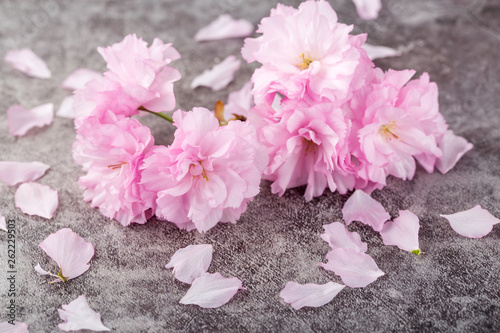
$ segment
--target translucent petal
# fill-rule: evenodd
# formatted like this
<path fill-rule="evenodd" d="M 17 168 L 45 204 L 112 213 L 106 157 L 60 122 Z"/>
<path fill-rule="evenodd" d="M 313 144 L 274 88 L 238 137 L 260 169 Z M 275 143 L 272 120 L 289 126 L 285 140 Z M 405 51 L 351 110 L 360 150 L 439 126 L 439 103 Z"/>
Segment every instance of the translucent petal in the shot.
<path fill-rule="evenodd" d="M 362 190 L 356 190 L 346 202 L 342 210 L 343 217 L 347 225 L 356 220 L 371 226 L 376 231 L 380 231 L 383 227 L 384 223 L 390 219 L 390 216 L 381 204 L 372 198 Z"/>
<path fill-rule="evenodd" d="M 58 325 L 59 328 L 64 331 L 75 331 L 85 329 L 95 331 L 109 331 L 111 330 L 102 324 L 100 314 L 91 309 L 84 295 L 78 296 L 78 298 L 66 305 L 62 305 L 62 309 L 58 309 L 59 316 L 64 322 Z"/>
<path fill-rule="evenodd" d="M 290 304 L 293 308 L 297 310 L 303 307 L 319 307 L 330 302 L 345 286 L 337 283 L 331 282 L 321 285 L 309 283 L 309 284 L 302 285 L 295 282 L 288 282 L 283 290 L 281 291 L 280 296 L 285 302 Z"/>
<path fill-rule="evenodd" d="M 224 60 L 209 70 L 205 70 L 202 74 L 194 78 L 191 84 L 191 88 L 193 89 L 199 86 L 205 86 L 210 88 L 216 91 L 220 90 L 226 87 L 234 78 L 234 73 L 240 68 L 241 61 L 234 56 L 230 55 Z"/>
<path fill-rule="evenodd" d="M 34 53 L 31 49 L 25 48 L 26 49 L 12 50 L 8 51 L 4 58 L 5 62 L 9 63 L 13 68 L 29 76 L 37 78 L 45 79 L 49 79 L 51 76 L 51 72 L 44 61 Z"/>
<path fill-rule="evenodd" d="M 324 226 L 325 232 L 320 237 L 329 244 L 332 249 L 341 248 L 348 248 L 353 249 L 359 252 L 367 252 L 367 244 L 361 240 L 361 238 L 358 233 L 354 232 L 349 232 L 343 224 L 339 222 L 335 222 Z"/>
<path fill-rule="evenodd" d="M 221 15 L 214 21 L 207 26 L 201 29 L 196 33 L 195 38 L 196 41 L 206 41 L 226 39 L 233 38 L 246 37 L 252 34 L 254 30 L 253 25 L 249 21 L 241 19 L 237 20 L 234 19 L 228 14 Z"/>
<path fill-rule="evenodd" d="M 15 194 L 15 205 L 25 214 L 41 216 L 47 219 L 52 218 L 58 206 L 58 192 L 48 186 L 31 182 L 29 183 L 24 183 L 20 185 Z"/>
<path fill-rule="evenodd" d="M 236 293 L 239 289 L 243 289 L 241 281 L 237 278 L 226 278 L 218 273 L 210 274 L 212 273 L 206 273 L 193 281 L 191 287 L 180 301 L 181 304 L 195 304 L 203 308 L 216 308 L 221 306 L 228 302 Z"/>
<path fill-rule="evenodd" d="M 203 275 L 207 270 L 210 265 L 212 259 L 213 247 L 211 244 L 202 244 L 198 245 L 190 245 L 175 252 L 170 261 L 165 267 L 168 268 L 173 268 L 173 272 L 175 276 L 179 281 L 190 284 L 197 278 Z"/>
<path fill-rule="evenodd" d="M 4 161 L 0 161 L 0 179 L 10 186 L 14 186 L 20 183 L 31 182 L 43 176 L 50 166 L 40 162 L 26 162 Z"/>
<path fill-rule="evenodd" d="M 7 109 L 7 125 L 9 129 L 9 134 L 13 136 L 24 136 L 31 128 L 38 127 L 42 127 L 52 123 L 54 116 L 54 107 L 52 103 L 47 103 L 31 109 L 27 109 L 20 105 L 13 105 Z"/>
<path fill-rule="evenodd" d="M 492 229 L 494 225 L 500 223 L 500 220 L 494 216 L 488 211 L 484 209 L 479 205 L 476 206 L 468 210 L 449 215 L 440 215 L 448 220 L 451 226 L 456 232 L 465 237 L 472 238 L 480 238 L 488 234 Z"/>
<path fill-rule="evenodd" d="M 397 246 L 401 249 L 407 251 L 412 252 L 416 250 L 420 250 L 419 245 L 418 234 L 420 226 L 418 217 L 408 210 L 399 211 L 399 217 L 391 221 L 385 223 L 383 228 L 380 232 L 385 245 L 393 245 Z"/>

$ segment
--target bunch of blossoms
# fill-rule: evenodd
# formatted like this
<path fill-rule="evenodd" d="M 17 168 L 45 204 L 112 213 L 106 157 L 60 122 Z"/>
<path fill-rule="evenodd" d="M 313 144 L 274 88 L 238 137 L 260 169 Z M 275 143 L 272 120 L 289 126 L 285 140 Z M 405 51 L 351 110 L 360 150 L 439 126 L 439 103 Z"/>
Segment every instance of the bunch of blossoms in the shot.
<path fill-rule="evenodd" d="M 338 23 L 336 13 L 325 0 L 303 2 L 297 9 L 279 4 L 260 24 L 257 32 L 262 33 L 258 38 L 246 38 L 241 54 L 249 62 L 258 61 L 263 65 L 255 71 L 252 77 L 255 105 L 248 113 L 248 121 L 257 127 L 259 140 L 268 147 L 269 163 L 264 171 L 264 178 L 272 181 L 272 192 L 282 195 L 286 189 L 306 185 L 305 197 L 307 201 L 322 194 L 326 188 L 343 194 L 352 189 L 362 189 L 368 192 L 384 186 L 388 175 L 410 180 L 415 175 L 416 160 L 429 172 L 433 172 L 435 164 L 444 173 L 471 147 L 464 139 L 453 135 L 439 111 L 437 86 L 425 72 L 419 79 L 409 81 L 415 72 L 411 70 L 383 72 L 372 63 L 363 47 L 367 35 L 349 35 L 353 27 Z"/>
<path fill-rule="evenodd" d="M 129 35 L 121 42 L 99 51 L 106 61 L 109 70 L 100 78 L 87 83 L 85 89 L 76 92 L 74 105 L 77 134 L 73 147 L 73 158 L 87 173 L 79 179 L 79 185 L 84 192 L 84 200 L 91 202 L 91 207 L 98 207 L 102 214 L 118 221 L 125 226 L 131 223 L 144 223 L 155 214 L 159 218 L 171 221 L 181 228 L 191 230 L 207 231 L 219 222 L 235 222 L 246 209 L 248 203 L 258 192 L 263 169 L 267 164 L 267 156 L 264 146 L 258 142 L 255 128 L 250 124 L 234 120 L 222 127 L 211 112 L 202 108 L 195 108 L 192 112 L 176 111 L 172 117 L 160 111 L 171 111 L 176 105 L 172 83 L 180 78 L 179 72 L 168 66 L 171 61 L 180 58 L 178 52 L 170 45 L 155 39 L 150 47 L 134 35 Z M 172 146 L 155 146 L 150 130 L 132 117 L 142 111 L 155 114 L 173 123 L 177 128 Z"/>

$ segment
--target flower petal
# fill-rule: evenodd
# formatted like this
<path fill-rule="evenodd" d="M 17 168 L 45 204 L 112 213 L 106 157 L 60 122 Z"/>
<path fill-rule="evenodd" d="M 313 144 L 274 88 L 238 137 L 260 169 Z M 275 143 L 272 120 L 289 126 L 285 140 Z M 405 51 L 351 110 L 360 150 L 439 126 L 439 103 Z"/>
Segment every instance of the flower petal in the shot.
<path fill-rule="evenodd" d="M 195 304 L 204 308 L 216 308 L 221 306 L 228 302 L 236 293 L 240 289 L 242 289 L 242 283 L 237 277 L 229 278 L 225 278 L 219 273 L 206 273 L 194 280 L 191 287 L 180 301 L 181 304 Z"/>
<path fill-rule="evenodd" d="M 367 244 L 361 240 L 360 235 L 356 232 L 349 232 L 343 224 L 339 222 L 335 222 L 323 226 L 325 233 L 321 234 L 321 238 L 329 244 L 332 249 L 341 248 L 349 248 L 357 251 L 358 252 L 367 252 Z"/>
<path fill-rule="evenodd" d="M 309 284 L 302 285 L 292 281 L 287 283 L 284 289 L 280 293 L 280 297 L 284 299 L 285 302 L 290 304 L 293 308 L 297 310 L 305 306 L 310 307 L 319 307 L 328 303 L 346 286 L 337 283 L 331 282 L 321 285 L 309 283 Z"/>
<path fill-rule="evenodd" d="M 51 72 L 44 61 L 35 54 L 31 49 L 25 48 L 26 49 L 12 50 L 8 51 L 3 60 L 8 63 L 15 69 L 29 76 L 37 78 L 45 79 L 49 79 L 51 76 Z"/>
<path fill-rule="evenodd" d="M 41 267 L 39 263 L 34 267 L 34 270 L 40 275 L 51 275 L 53 274 L 45 270 Z"/>
<path fill-rule="evenodd" d="M 381 204 L 372 198 L 362 190 L 356 190 L 346 202 L 342 210 L 344 221 L 345 219 L 347 226 L 348 225 L 355 220 L 371 226 L 376 231 L 380 231 L 383 227 L 384 223 L 390 219 L 390 216 Z"/>
<path fill-rule="evenodd" d="M 331 251 L 327 254 L 328 263 L 319 263 L 318 265 L 339 275 L 344 283 L 348 286 L 354 288 L 366 287 L 369 284 L 373 282 L 379 277 L 385 274 L 384 272 L 380 270 L 374 260 L 368 254 L 359 252 L 352 249 L 345 249 L 339 248 Z"/>
<path fill-rule="evenodd" d="M 221 15 L 214 21 L 207 26 L 199 30 L 194 37 L 196 41 L 208 41 L 235 38 L 245 37 L 249 36 L 253 33 L 254 29 L 253 25 L 248 21 L 243 19 L 237 20 L 234 19 L 228 14 Z"/>
<path fill-rule="evenodd" d="M 10 186 L 14 186 L 19 183 L 30 182 L 35 180 L 43 176 L 50 166 L 40 162 L 26 162 L 4 161 L 0 161 L 0 179 Z"/>
<path fill-rule="evenodd" d="M 18 322 L 19 321 L 14 321 L 14 325 L 13 325 L 8 322 L 1 322 L 0 325 L 0 332 L 5 333 L 29 333 L 28 326 L 26 323 Z"/>
<path fill-rule="evenodd" d="M 356 7 L 357 12 L 359 16 L 359 17 L 365 20 L 372 20 L 377 18 L 380 10 L 382 6 L 381 1 L 382 0 L 352 0 Z"/>
<path fill-rule="evenodd" d="M 205 70 L 202 74 L 194 78 L 191 84 L 191 88 L 193 89 L 199 86 L 205 86 L 210 88 L 216 91 L 220 90 L 226 87 L 234 78 L 234 73 L 240 68 L 241 61 L 234 56 L 230 55 L 224 60 L 209 70 Z"/>
<path fill-rule="evenodd" d="M 390 221 L 385 223 L 383 228 L 380 232 L 385 245 L 394 245 L 399 247 L 400 249 L 418 254 L 420 253 L 418 234 L 420 226 L 418 216 L 407 210 L 400 210 L 398 218 L 394 219 L 394 222 Z"/>
<path fill-rule="evenodd" d="M 30 183 L 24 183 L 20 185 L 15 194 L 15 205 L 24 213 L 30 215 L 37 215 L 49 219 L 53 217 L 58 205 L 58 192 L 48 186 L 32 182 Z"/>
<path fill-rule="evenodd" d="M 94 79 L 99 79 L 102 75 L 98 72 L 91 70 L 83 68 L 79 68 L 70 74 L 62 83 L 61 88 L 72 91 L 77 90 L 81 90 L 85 88 L 86 83 Z"/>
<path fill-rule="evenodd" d="M 27 109 L 20 105 L 13 105 L 7 109 L 7 125 L 9 129 L 9 134 L 13 136 L 24 136 L 32 127 L 42 127 L 52 123 L 54 115 L 54 107 L 52 103 L 47 103 L 31 109 Z"/>
<path fill-rule="evenodd" d="M 164 268 L 173 268 L 173 271 L 175 278 L 182 282 L 190 284 L 197 278 L 203 275 L 207 270 L 210 265 L 212 259 L 213 247 L 211 244 L 202 244 L 198 245 L 190 245 L 175 252 L 170 261 Z"/>
<path fill-rule="evenodd" d="M 74 331 L 84 329 L 95 331 L 109 331 L 111 330 L 102 324 L 100 314 L 91 309 L 84 295 L 78 296 L 78 298 L 66 305 L 62 305 L 62 309 L 58 309 L 59 317 L 65 322 L 58 325 L 59 329 L 66 331 Z"/>
<path fill-rule="evenodd" d="M 63 100 L 56 114 L 59 117 L 65 118 L 74 119 L 75 117 L 74 109 L 73 108 L 74 96 L 68 96 L 63 99 Z"/>
<path fill-rule="evenodd" d="M 0 214 L 0 229 L 5 231 L 9 231 L 7 229 L 6 221 L 5 217 L 1 214 L 1 211 Z"/>
<path fill-rule="evenodd" d="M 451 130 L 447 130 L 438 146 L 443 150 L 443 156 L 436 161 L 436 166 L 439 171 L 444 174 L 451 170 L 462 156 L 467 152 L 473 148 L 473 145 L 464 138 L 456 135 Z"/>
<path fill-rule="evenodd" d="M 500 220 L 494 216 L 488 211 L 484 209 L 479 205 L 477 205 L 469 210 L 458 212 L 454 214 L 448 215 L 441 214 L 440 216 L 445 218 L 449 221 L 451 226 L 456 232 L 465 237 L 474 238 L 480 238 L 488 234 L 492 229 L 493 225 L 500 223 Z"/>
<path fill-rule="evenodd" d="M 365 43 L 362 47 L 366 50 L 367 53 L 370 60 L 374 60 L 376 59 L 389 57 L 400 56 L 401 52 L 395 49 L 389 47 L 383 46 L 377 46 Z"/>

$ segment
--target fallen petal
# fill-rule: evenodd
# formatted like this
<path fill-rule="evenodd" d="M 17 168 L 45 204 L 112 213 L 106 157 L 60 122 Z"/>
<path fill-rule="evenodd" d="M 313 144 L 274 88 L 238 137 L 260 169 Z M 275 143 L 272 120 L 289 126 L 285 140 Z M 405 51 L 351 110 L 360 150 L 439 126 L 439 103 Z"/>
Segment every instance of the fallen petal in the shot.
<path fill-rule="evenodd" d="M 13 136 L 21 136 L 26 134 L 32 127 L 42 127 L 52 123 L 54 115 L 54 107 L 52 103 L 48 103 L 31 109 L 27 109 L 20 105 L 13 105 L 7 109 L 7 125 L 9 129 L 9 134 Z"/>
<path fill-rule="evenodd" d="M 389 47 L 383 46 L 377 46 L 364 43 L 363 47 L 366 51 L 370 60 L 374 60 L 376 59 L 389 57 L 400 56 L 401 52 L 395 49 Z"/>
<path fill-rule="evenodd" d="M 5 231 L 9 231 L 7 229 L 6 221 L 5 217 L 1 214 L 1 211 L 0 214 L 0 229 Z"/>
<path fill-rule="evenodd" d="M 447 130 L 441 141 L 439 145 L 443 152 L 443 156 L 436 161 L 436 166 L 439 171 L 444 174 L 451 170 L 464 154 L 473 148 L 473 145 L 464 138 L 456 135 L 451 130 Z"/>
<path fill-rule="evenodd" d="M 29 183 L 24 183 L 20 185 L 15 194 L 15 205 L 24 213 L 30 215 L 36 215 L 48 219 L 52 218 L 58 206 L 58 192 L 48 186 L 31 182 Z"/>
<path fill-rule="evenodd" d="M 170 261 L 164 268 L 173 268 L 173 271 L 175 278 L 182 282 L 190 284 L 197 278 L 203 275 L 207 270 L 210 265 L 212 258 L 213 246 L 210 244 L 202 244 L 198 245 L 190 245 L 175 252 Z"/>
<path fill-rule="evenodd" d="M 376 231 L 380 231 L 383 227 L 384 223 L 390 219 L 390 216 L 381 204 L 372 198 L 362 190 L 356 190 L 346 202 L 342 210 L 343 217 L 347 225 L 356 220 L 371 226 Z"/>
<path fill-rule="evenodd" d="M 51 72 L 44 61 L 34 53 L 31 49 L 25 48 L 26 49 L 12 50 L 8 51 L 3 60 L 8 63 L 15 69 L 29 76 L 37 78 L 45 79 L 49 79 L 51 76 Z"/>
<path fill-rule="evenodd" d="M 34 267 L 34 270 L 40 275 L 53 275 L 53 274 L 45 270 L 41 267 L 39 263 Z"/>
<path fill-rule="evenodd" d="M 40 162 L 26 162 L 4 161 L 0 161 L 0 179 L 10 186 L 14 186 L 19 183 L 30 182 L 38 179 L 43 176 L 50 166 Z"/>
<path fill-rule="evenodd" d="M 339 222 L 335 222 L 323 226 L 325 233 L 321 234 L 321 238 L 329 244 L 332 249 L 341 248 L 349 248 L 354 250 L 358 252 L 367 252 L 367 243 L 362 241 L 360 235 L 356 232 L 349 232 L 343 224 Z"/>
<path fill-rule="evenodd" d="M 205 86 L 210 88 L 216 91 L 220 90 L 226 87 L 234 78 L 234 73 L 240 68 L 241 61 L 234 56 L 230 55 L 224 60 L 220 63 L 216 65 L 210 70 L 206 70 L 200 75 L 194 78 L 191 84 L 191 88 L 193 89 L 199 86 Z"/>
<path fill-rule="evenodd" d="M 228 302 L 236 293 L 240 289 L 242 289 L 242 283 L 237 277 L 227 278 L 218 273 L 206 273 L 193 281 L 191 287 L 180 301 L 181 304 L 195 304 L 204 308 L 216 308 L 221 306 Z"/>
<path fill-rule="evenodd" d="M 83 68 L 80 68 L 71 73 L 62 83 L 61 88 L 72 91 L 77 90 L 83 90 L 88 82 L 92 80 L 101 78 L 101 74 L 95 71 Z"/>
<path fill-rule="evenodd" d="M 229 14 L 222 14 L 217 19 L 207 26 L 199 30 L 194 37 L 196 41 L 208 41 L 235 38 L 245 37 L 249 36 L 253 33 L 254 29 L 253 25 L 248 21 L 243 19 L 237 20 L 233 19 Z"/>
<path fill-rule="evenodd" d="M 419 254 L 420 252 L 418 234 L 420 226 L 418 216 L 407 210 L 399 210 L 399 217 L 391 221 L 385 223 L 383 228 L 380 232 L 385 245 L 394 245 L 405 251 L 412 252 Z"/>
<path fill-rule="evenodd" d="M 348 286 L 354 288 L 359 288 L 364 287 L 373 282 L 379 277 L 385 274 L 384 272 L 380 270 L 374 260 L 368 254 L 356 251 L 352 249 L 345 249 L 339 248 L 331 251 L 327 254 L 328 263 L 319 263 L 318 265 L 339 275 L 344 283 Z"/>
<path fill-rule="evenodd" d="M 492 229 L 494 225 L 500 223 L 500 220 L 494 216 L 488 211 L 484 209 L 479 205 L 476 206 L 468 210 L 449 215 L 442 214 L 439 216 L 446 218 L 449 222 L 454 231 L 465 237 L 472 238 L 480 238 L 488 234 Z"/>
<path fill-rule="evenodd" d="M 359 17 L 365 20 L 372 20 L 377 18 L 380 10 L 382 6 L 381 1 L 382 0 L 352 0 L 356 7 L 357 12 L 359 16 Z"/>
<path fill-rule="evenodd" d="M 75 118 L 75 112 L 74 114 L 73 104 L 74 98 L 73 96 L 69 96 L 64 98 L 56 114 L 59 117 L 73 119 Z"/>
<path fill-rule="evenodd" d="M 18 322 L 19 321 L 14 321 L 14 325 L 13 325 L 8 322 L 1 322 L 0 325 L 0 332 L 3 333 L 29 333 L 28 326 L 26 323 Z"/>
<path fill-rule="evenodd" d="M 288 282 L 285 287 L 280 293 L 280 297 L 283 298 L 286 303 L 290 304 L 293 308 L 297 310 L 303 307 L 319 307 L 330 302 L 345 286 L 337 283 L 331 282 L 321 285 L 309 283 L 309 284 L 302 285 L 295 282 Z"/>
<path fill-rule="evenodd" d="M 100 314 L 91 309 L 84 295 L 78 296 L 78 298 L 66 305 L 62 305 L 62 309 L 58 309 L 58 311 L 60 318 L 65 323 L 61 323 L 57 326 L 64 331 L 73 331 L 85 329 L 95 331 L 109 331 L 111 330 L 102 324 Z"/>

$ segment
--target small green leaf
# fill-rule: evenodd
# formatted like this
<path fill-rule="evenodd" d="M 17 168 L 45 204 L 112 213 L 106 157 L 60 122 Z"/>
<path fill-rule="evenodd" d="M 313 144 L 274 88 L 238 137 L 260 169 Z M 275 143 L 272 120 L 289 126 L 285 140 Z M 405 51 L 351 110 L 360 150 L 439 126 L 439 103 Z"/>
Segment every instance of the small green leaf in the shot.
<path fill-rule="evenodd" d="M 68 277 L 64 277 L 62 273 L 62 269 L 60 269 L 57 275 L 58 276 L 62 279 L 63 282 L 67 282 L 65 281 L 68 280 Z"/>
<path fill-rule="evenodd" d="M 420 249 L 415 249 L 417 250 L 414 250 L 411 252 L 417 255 L 420 255 L 421 251 Z"/>

